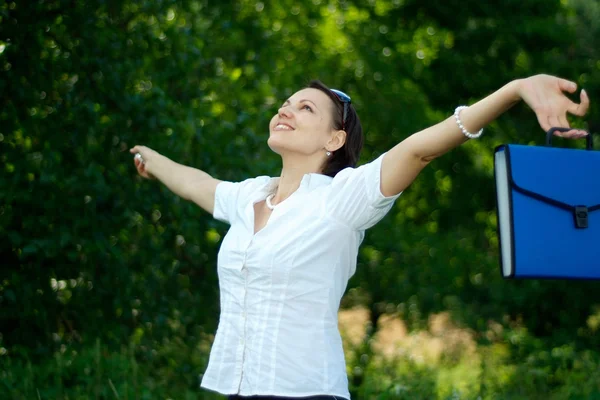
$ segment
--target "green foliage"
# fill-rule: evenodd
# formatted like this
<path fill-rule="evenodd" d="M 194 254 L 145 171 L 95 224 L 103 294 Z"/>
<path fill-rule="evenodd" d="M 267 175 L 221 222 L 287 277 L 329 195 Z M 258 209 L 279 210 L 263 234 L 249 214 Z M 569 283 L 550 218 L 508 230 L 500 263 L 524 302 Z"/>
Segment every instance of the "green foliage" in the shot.
<path fill-rule="evenodd" d="M 157 398 L 190 399 L 198 399 L 198 380 L 191 370 L 201 368 L 206 364 L 205 353 L 200 347 L 193 352 L 177 338 L 173 341 L 167 341 L 153 351 L 150 357 L 135 356 L 141 350 L 133 345 L 117 350 L 107 348 L 98 341 L 92 346 L 83 348 L 79 351 L 70 350 L 64 347 L 56 352 L 53 357 L 33 366 L 31 362 L 13 361 L 5 362 L 1 375 L 0 396 L 16 400 L 38 398 L 91 399 L 153 399 Z M 207 393 L 201 398 L 208 399 L 217 399 L 223 396 Z"/>
<path fill-rule="evenodd" d="M 467 398 L 496 399 L 600 399 L 600 353 L 593 351 L 577 351 L 568 345 L 549 349 L 541 348 L 520 360 L 512 360 L 507 344 L 497 343 L 490 346 L 480 346 L 475 354 L 458 351 L 456 359 L 443 359 L 437 363 L 425 362 L 406 353 L 387 359 L 376 354 L 364 355 L 364 345 L 356 347 L 348 346 L 348 367 L 353 398 L 381 400 L 430 399 L 450 400 Z M 206 342 L 192 349 L 178 340 L 168 341 L 155 348 L 149 358 L 136 356 L 140 349 L 132 344 L 114 350 L 98 342 L 77 351 L 64 347 L 56 351 L 54 355 L 35 365 L 27 361 L 4 359 L 0 371 L 0 397 L 17 400 L 34 398 L 93 399 L 221 399 L 225 397 L 210 392 L 198 391 L 195 376 L 191 371 L 200 369 L 206 364 Z M 361 377 L 361 384 L 357 385 L 357 376 Z M 525 333 L 526 340 L 531 340 Z"/>
<path fill-rule="evenodd" d="M 498 343 L 490 346 L 480 346 L 475 354 L 459 353 L 459 359 L 443 359 L 437 363 L 429 363 L 421 361 L 409 354 L 401 354 L 392 358 L 377 357 L 369 365 L 366 371 L 359 371 L 364 376 L 361 385 L 354 390 L 352 398 L 386 400 L 419 399 L 438 399 L 443 400 L 466 399 L 554 399 L 600 399 L 600 353 L 588 350 L 579 352 L 568 346 L 540 350 L 531 354 L 522 360 L 511 360 L 509 348 L 504 344 Z M 359 367 L 350 365 L 349 371 L 354 371 L 354 377 Z"/>
<path fill-rule="evenodd" d="M 280 102 L 314 77 L 351 94 L 367 133 L 362 161 L 370 160 L 410 134 L 446 117 L 457 104 L 470 102 L 517 78 L 541 72 L 566 76 L 586 88 L 594 104 L 587 122 L 591 131 L 600 131 L 597 96 L 600 86 L 600 4 L 588 1 L 523 0 L 490 4 L 474 1 L 341 1 L 279 2 L 184 0 L 140 1 L 54 0 L 0 3 L 0 357 L 9 389 L 23 398 L 35 397 L 34 387 L 55 388 L 44 397 L 86 398 L 83 393 L 109 399 L 114 389 L 106 385 L 109 377 L 118 393 L 134 393 L 148 375 L 148 396 L 193 397 L 219 313 L 216 253 L 226 227 L 156 184 L 136 177 L 128 148 L 142 143 L 184 164 L 195 166 L 225 181 L 278 172 L 279 159 L 266 147 L 266 125 Z M 584 349 L 597 347 L 599 290 L 593 282 L 506 282 L 499 275 L 491 149 L 503 142 L 540 143 L 543 138 L 531 111 L 519 106 L 488 128 L 485 136 L 435 161 L 401 197 L 389 216 L 367 234 L 346 306 L 358 302 L 369 306 L 374 326 L 382 313 L 399 313 L 412 329 L 423 327 L 428 314 L 448 309 L 456 320 L 478 332 L 486 332 L 491 321 L 529 332 L 536 345 L 516 345 L 508 337 L 510 362 L 519 371 L 497 385 L 490 381 L 488 392 L 527 395 L 531 389 L 577 397 L 598 387 L 583 384 L 581 375 L 598 366 L 597 355 Z M 398 374 L 424 395 L 452 396 L 449 391 L 431 389 L 442 373 L 400 359 Z M 393 390 L 367 376 L 355 389 L 362 397 Z M 568 367 L 545 355 L 552 348 L 569 349 Z M 367 361 L 361 368 L 396 378 Z M 102 361 L 94 361 L 97 340 L 102 341 Z M 102 374 L 86 373 L 84 365 L 102 367 Z M 481 342 L 494 348 L 482 333 Z M 123 350 L 123 342 L 136 350 Z"/>

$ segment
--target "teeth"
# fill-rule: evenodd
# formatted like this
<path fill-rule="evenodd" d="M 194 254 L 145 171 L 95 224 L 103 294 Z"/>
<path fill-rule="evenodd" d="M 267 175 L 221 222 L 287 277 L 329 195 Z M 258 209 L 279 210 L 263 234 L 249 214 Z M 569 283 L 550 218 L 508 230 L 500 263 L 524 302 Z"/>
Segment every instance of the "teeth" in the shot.
<path fill-rule="evenodd" d="M 292 128 L 286 125 L 280 124 L 279 124 L 274 128 L 277 130 L 292 130 Z"/>

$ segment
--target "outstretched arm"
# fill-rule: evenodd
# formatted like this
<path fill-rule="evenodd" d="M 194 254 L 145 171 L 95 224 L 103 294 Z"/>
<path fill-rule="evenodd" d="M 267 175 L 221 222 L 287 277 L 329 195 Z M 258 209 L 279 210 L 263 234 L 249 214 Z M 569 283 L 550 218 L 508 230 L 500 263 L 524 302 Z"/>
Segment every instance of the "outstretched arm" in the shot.
<path fill-rule="evenodd" d="M 151 149 L 144 146 L 135 146 L 129 151 L 133 154 L 139 153 L 143 159 L 134 158 L 134 163 L 139 174 L 148 179 L 155 178 L 164 184 L 173 192 L 179 196 L 187 200 L 192 201 L 211 214 L 213 213 L 216 188 L 220 181 L 214 178 L 205 172 L 197 169 L 179 164 Z"/>
<path fill-rule="evenodd" d="M 556 77 L 545 75 L 538 75 L 532 77 L 511 82 L 492 94 L 460 112 L 460 118 L 465 128 L 470 132 L 475 133 L 505 112 L 521 100 L 525 101 L 536 114 L 541 127 L 546 131 L 553 127 L 570 128 L 566 116 L 567 112 L 579 116 L 584 116 L 589 107 L 589 99 L 585 91 L 581 91 L 581 104 L 573 103 L 563 92 L 574 93 L 577 88 L 575 83 Z M 453 115 L 442 122 L 409 136 L 386 153 L 383 160 L 381 174 L 381 191 L 383 195 L 390 196 L 400 193 L 412 183 L 422 169 L 435 158 L 444 154 L 468 140 L 458 126 Z M 562 137 L 575 138 L 584 136 L 586 132 L 571 128 L 569 132 L 555 134 Z"/>

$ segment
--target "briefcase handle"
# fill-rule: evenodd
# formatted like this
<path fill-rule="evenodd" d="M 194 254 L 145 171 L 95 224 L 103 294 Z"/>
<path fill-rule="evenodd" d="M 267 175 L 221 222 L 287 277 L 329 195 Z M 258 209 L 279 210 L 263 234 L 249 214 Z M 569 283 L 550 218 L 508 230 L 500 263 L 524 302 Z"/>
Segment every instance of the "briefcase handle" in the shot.
<path fill-rule="evenodd" d="M 566 132 L 572 129 L 570 128 L 569 128 L 554 127 L 547 131 L 546 140 L 546 146 L 551 146 L 552 144 L 552 137 L 554 136 L 554 132 L 558 131 L 561 132 Z M 593 148 L 593 142 L 592 135 L 593 134 L 589 133 L 586 137 L 586 149 L 588 150 L 592 150 Z"/>

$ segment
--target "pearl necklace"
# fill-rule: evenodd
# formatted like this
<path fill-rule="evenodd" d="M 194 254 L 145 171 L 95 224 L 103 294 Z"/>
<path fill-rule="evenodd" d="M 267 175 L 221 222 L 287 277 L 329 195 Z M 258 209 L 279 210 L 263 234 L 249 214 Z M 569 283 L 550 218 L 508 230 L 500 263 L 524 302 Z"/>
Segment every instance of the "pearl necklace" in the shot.
<path fill-rule="evenodd" d="M 265 201 L 267 206 L 270 210 L 274 210 L 276 206 L 274 206 L 271 202 L 271 200 L 274 196 L 274 194 L 272 194 L 268 196 Z"/>

